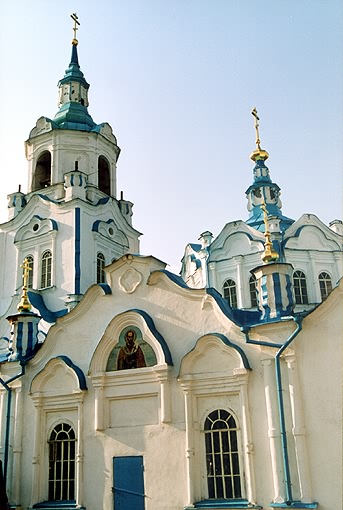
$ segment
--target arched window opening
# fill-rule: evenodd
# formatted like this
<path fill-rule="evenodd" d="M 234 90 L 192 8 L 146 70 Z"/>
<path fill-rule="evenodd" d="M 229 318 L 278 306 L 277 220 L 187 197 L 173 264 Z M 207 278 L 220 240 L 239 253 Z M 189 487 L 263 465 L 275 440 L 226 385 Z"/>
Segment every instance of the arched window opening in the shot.
<path fill-rule="evenodd" d="M 110 187 L 110 170 L 108 161 L 102 156 L 100 156 L 98 160 L 98 187 L 100 190 L 108 195 L 110 195 L 111 190 Z"/>
<path fill-rule="evenodd" d="M 255 275 L 252 275 L 249 279 L 249 289 L 250 293 L 251 307 L 253 308 L 257 308 L 258 304 L 257 297 L 256 279 Z"/>
<path fill-rule="evenodd" d="M 307 286 L 305 274 L 301 271 L 295 271 L 293 275 L 293 280 L 295 299 L 295 303 L 298 304 L 308 304 L 308 299 Z"/>
<path fill-rule="evenodd" d="M 321 297 L 322 301 L 324 301 L 332 291 L 332 283 L 331 278 L 329 274 L 325 272 L 323 272 L 319 274 L 319 282 Z"/>
<path fill-rule="evenodd" d="M 237 308 L 237 298 L 236 283 L 231 279 L 227 279 L 229 280 L 226 280 L 223 286 L 223 291 L 224 297 L 232 308 Z"/>
<path fill-rule="evenodd" d="M 44 151 L 40 156 L 37 161 L 34 175 L 33 182 L 32 190 L 35 191 L 47 187 L 51 185 L 51 155 L 49 151 Z"/>
<path fill-rule="evenodd" d="M 49 455 L 48 495 L 50 501 L 66 501 L 75 500 L 75 450 L 76 442 L 75 433 L 73 429 L 69 424 L 61 423 L 54 428 L 48 441 Z"/>
<path fill-rule="evenodd" d="M 41 288 L 46 288 L 51 286 L 52 282 L 52 254 L 50 250 L 46 250 L 42 255 L 41 264 Z"/>
<path fill-rule="evenodd" d="M 96 278 L 97 283 L 105 283 L 105 273 L 104 269 L 105 265 L 105 259 L 104 255 L 100 252 L 98 252 L 97 255 L 97 280 Z"/>
<path fill-rule="evenodd" d="M 234 418 L 228 411 L 220 409 L 212 412 L 206 418 L 204 426 L 206 457 L 207 475 L 208 495 L 209 499 L 237 499 L 242 497 L 242 488 L 238 447 L 237 426 Z"/>
<path fill-rule="evenodd" d="M 34 259 L 32 255 L 27 255 L 25 258 L 27 262 L 29 270 L 28 273 L 28 280 L 27 284 L 28 288 L 33 288 L 33 279 L 34 263 Z M 24 273 L 24 268 L 23 270 L 23 275 Z"/>

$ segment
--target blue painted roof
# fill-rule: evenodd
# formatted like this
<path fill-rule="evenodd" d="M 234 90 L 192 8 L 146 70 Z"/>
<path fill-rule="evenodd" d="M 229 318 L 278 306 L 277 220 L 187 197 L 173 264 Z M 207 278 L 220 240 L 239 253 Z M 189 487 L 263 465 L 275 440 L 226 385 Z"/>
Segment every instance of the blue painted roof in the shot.
<path fill-rule="evenodd" d="M 96 130 L 97 126 L 88 112 L 87 107 L 77 102 L 71 101 L 62 105 L 56 114 L 53 121 L 60 129 L 65 129 L 81 131 L 87 131 Z M 79 65 L 77 49 L 77 45 L 73 44 L 71 58 L 68 68 L 66 69 L 64 77 L 58 82 L 58 88 L 68 83 L 75 82 L 79 83 L 87 90 L 89 89 L 89 85 L 85 79 Z"/>
<path fill-rule="evenodd" d="M 254 190 L 258 188 L 273 188 L 280 192 L 280 187 L 271 180 L 268 167 L 265 164 L 264 160 L 257 160 L 254 169 L 254 182 L 246 191 L 246 195 L 250 194 Z M 245 223 L 259 231 L 265 232 L 265 228 L 263 212 L 259 204 L 250 211 L 249 217 Z M 275 216 L 280 219 L 280 226 L 281 232 L 285 231 L 288 227 L 294 223 L 294 220 L 283 215 L 280 207 L 275 204 L 270 204 L 266 199 L 266 204 L 267 214 Z M 261 174 L 266 173 L 266 176 Z"/>
<path fill-rule="evenodd" d="M 29 300 L 33 307 L 37 309 L 44 320 L 49 323 L 53 323 L 56 322 L 57 318 L 67 314 L 69 310 L 63 309 L 55 312 L 48 309 L 45 304 L 42 295 L 38 292 L 28 290 L 28 294 Z"/>

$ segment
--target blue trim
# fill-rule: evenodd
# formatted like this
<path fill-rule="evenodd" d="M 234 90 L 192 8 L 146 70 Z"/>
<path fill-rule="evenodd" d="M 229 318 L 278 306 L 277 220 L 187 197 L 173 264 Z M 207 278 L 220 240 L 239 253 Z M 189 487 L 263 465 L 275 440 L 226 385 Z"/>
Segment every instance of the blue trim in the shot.
<path fill-rule="evenodd" d="M 64 355 L 60 355 L 55 358 L 55 359 L 59 359 L 61 360 L 74 371 L 76 375 L 79 382 L 79 388 L 82 390 L 87 390 L 86 379 L 84 374 L 82 370 L 72 362 L 70 358 Z"/>
<path fill-rule="evenodd" d="M 51 222 L 52 227 L 51 230 L 55 230 L 58 231 L 58 225 L 56 221 L 56 220 L 49 218 L 45 218 L 39 216 L 39 215 L 35 215 L 31 218 L 33 219 L 36 218 L 41 222 L 47 220 L 50 222 Z M 45 198 L 48 198 L 42 195 L 38 195 Z M 56 203 L 58 203 L 57 201 Z"/>
<path fill-rule="evenodd" d="M 107 225 L 112 224 L 116 225 L 115 224 L 113 219 L 109 219 L 108 221 L 101 220 L 97 220 L 93 223 L 92 228 L 92 232 L 98 232 L 99 226 L 102 222 L 103 223 Z M 98 204 L 96 205 L 99 205 L 99 201 Z"/>
<path fill-rule="evenodd" d="M 34 346 L 35 344 L 33 336 L 33 331 L 34 331 L 32 322 L 28 322 L 27 324 L 28 330 L 28 337 L 27 350 L 25 354 L 25 356 L 33 352 Z"/>
<path fill-rule="evenodd" d="M 243 362 L 244 368 L 249 369 L 247 370 L 252 370 L 249 363 L 248 359 L 243 349 L 239 346 L 229 340 L 225 335 L 218 333 L 206 333 L 206 334 L 202 336 L 207 336 L 209 335 L 214 336 L 218 338 L 226 345 L 236 350 L 239 354 Z"/>
<path fill-rule="evenodd" d="M 54 312 L 48 309 L 45 304 L 42 296 L 40 293 L 28 290 L 28 294 L 29 300 L 33 307 L 37 309 L 44 320 L 49 323 L 53 323 L 56 322 L 57 318 L 65 315 L 68 313 L 68 309 L 62 309 L 58 311 Z"/>
<path fill-rule="evenodd" d="M 282 503 L 270 503 L 269 506 L 273 508 L 286 508 L 305 509 L 315 509 L 319 506 L 317 502 L 310 503 L 294 502 L 284 502 Z"/>
<path fill-rule="evenodd" d="M 74 294 L 80 294 L 81 269 L 80 256 L 80 239 L 81 235 L 80 222 L 80 208 L 76 206 L 75 211 L 75 253 L 74 257 L 75 267 L 75 290 Z"/>
<path fill-rule="evenodd" d="M 100 284 L 97 284 L 103 291 L 105 295 L 109 295 L 113 293 L 112 292 L 111 288 L 108 284 L 102 283 L 98 283 Z"/>
<path fill-rule="evenodd" d="M 110 197 L 106 197 L 99 199 L 99 200 L 96 205 L 96 206 L 101 205 L 108 203 L 108 202 L 110 199 Z"/>
<path fill-rule="evenodd" d="M 16 345 L 16 349 L 17 353 L 16 358 L 22 359 L 22 351 L 23 331 L 23 323 L 18 321 L 17 326 L 17 332 Z"/>
<path fill-rule="evenodd" d="M 176 283 L 179 287 L 192 290 L 184 281 L 180 276 L 176 275 L 176 274 L 164 269 L 159 270 L 157 271 L 160 272 L 166 275 L 172 282 Z"/>
<path fill-rule="evenodd" d="M 124 313 L 130 312 L 134 312 L 138 314 L 143 318 L 151 332 L 155 338 L 161 346 L 164 354 L 165 360 L 168 365 L 173 366 L 173 362 L 171 354 L 168 346 L 165 340 L 162 335 L 158 332 L 152 319 L 149 314 L 142 310 L 138 309 L 131 309 Z"/>
<path fill-rule="evenodd" d="M 60 204 L 60 202 L 56 200 L 52 199 L 48 196 L 44 195 L 40 193 L 34 193 L 33 196 L 37 196 L 41 198 L 46 201 L 57 204 Z M 50 220 L 53 221 L 55 220 Z"/>
<path fill-rule="evenodd" d="M 249 503 L 249 501 L 245 499 L 235 499 L 231 500 L 221 499 L 216 499 L 214 500 L 205 500 L 195 503 L 194 506 L 196 508 L 211 508 L 234 509 L 262 509 L 263 507 Z"/>

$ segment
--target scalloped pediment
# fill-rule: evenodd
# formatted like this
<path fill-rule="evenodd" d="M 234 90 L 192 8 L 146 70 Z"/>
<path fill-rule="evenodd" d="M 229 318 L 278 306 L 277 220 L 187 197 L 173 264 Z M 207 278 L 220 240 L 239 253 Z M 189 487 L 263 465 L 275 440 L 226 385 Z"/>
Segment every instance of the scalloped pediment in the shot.
<path fill-rule="evenodd" d="M 43 133 L 48 132 L 52 130 L 52 125 L 51 120 L 47 118 L 42 116 L 37 120 L 36 125 L 31 131 L 29 137 L 30 138 L 32 138 Z"/>
<path fill-rule="evenodd" d="M 342 250 L 342 245 L 333 239 L 337 234 L 329 232 L 329 235 L 318 226 L 313 224 L 311 225 L 302 225 L 293 236 L 288 238 L 285 244 L 285 248 L 289 248 L 301 250 L 320 250 L 331 251 Z"/>
<path fill-rule="evenodd" d="M 109 219 L 108 221 L 97 220 L 93 225 L 92 230 L 96 232 L 110 240 L 115 242 L 118 244 L 127 248 L 129 247 L 129 242 L 127 236 L 118 228 L 113 219 Z"/>
<path fill-rule="evenodd" d="M 77 373 L 76 368 L 72 363 L 66 363 L 62 358 L 54 358 L 49 360 L 42 371 L 38 373 L 31 383 L 31 393 L 33 394 L 38 393 L 43 396 L 62 395 L 68 395 L 79 392 L 85 388 L 79 387 L 84 385 L 83 374 Z"/>
<path fill-rule="evenodd" d="M 22 226 L 17 232 L 14 241 L 16 243 L 29 239 L 33 239 L 39 236 L 58 230 L 57 223 L 55 220 L 50 219 L 46 218 L 42 218 L 36 215 L 31 218 L 31 219 L 28 223 Z"/>
<path fill-rule="evenodd" d="M 214 377 L 218 374 L 233 374 L 236 369 L 244 369 L 244 363 L 241 355 L 234 346 L 227 345 L 217 336 L 207 335 L 199 340 L 193 350 L 186 355 L 182 361 L 180 373 L 180 377 L 187 375 Z"/>
<path fill-rule="evenodd" d="M 263 240 L 253 239 L 248 233 L 240 231 L 234 232 L 229 232 L 227 236 L 222 238 L 222 242 L 218 244 L 217 248 L 211 250 L 210 261 L 215 260 L 218 258 L 223 259 L 227 258 L 231 258 L 240 255 L 248 255 L 253 253 L 257 253 L 263 250 Z"/>

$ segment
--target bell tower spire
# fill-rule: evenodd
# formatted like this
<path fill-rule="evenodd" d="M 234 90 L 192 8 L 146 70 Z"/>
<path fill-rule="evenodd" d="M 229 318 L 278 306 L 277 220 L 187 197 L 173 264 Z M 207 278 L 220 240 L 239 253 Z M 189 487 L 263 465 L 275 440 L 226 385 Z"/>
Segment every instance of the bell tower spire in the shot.
<path fill-rule="evenodd" d="M 77 49 L 78 45 L 78 41 L 76 37 L 76 32 L 80 23 L 77 14 L 74 13 L 70 15 L 74 22 L 73 30 L 74 36 L 71 42 L 72 46 L 71 60 L 63 78 L 58 83 L 59 92 L 58 101 L 59 110 L 56 114 L 53 120 L 61 129 L 74 129 L 86 131 L 93 129 L 96 125 L 92 118 L 89 114 L 87 108 L 89 106 L 88 95 L 89 86 L 80 68 Z"/>
<path fill-rule="evenodd" d="M 278 185 L 271 180 L 268 168 L 265 163 L 269 156 L 266 150 L 261 148 L 261 144 L 259 128 L 260 117 L 258 116 L 257 109 L 253 108 L 251 112 L 254 118 L 254 126 L 256 134 L 256 149 L 251 153 L 250 158 L 255 164 L 253 171 L 254 183 L 247 189 L 246 194 L 248 201 L 248 210 L 250 215 L 246 223 L 259 231 L 265 232 L 266 225 L 264 220 L 265 214 L 273 216 L 279 224 L 281 231 L 285 229 L 294 222 L 293 220 L 282 215 L 281 209 L 282 205 L 280 198 L 280 189 Z"/>

